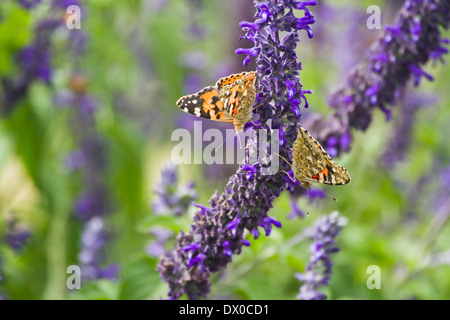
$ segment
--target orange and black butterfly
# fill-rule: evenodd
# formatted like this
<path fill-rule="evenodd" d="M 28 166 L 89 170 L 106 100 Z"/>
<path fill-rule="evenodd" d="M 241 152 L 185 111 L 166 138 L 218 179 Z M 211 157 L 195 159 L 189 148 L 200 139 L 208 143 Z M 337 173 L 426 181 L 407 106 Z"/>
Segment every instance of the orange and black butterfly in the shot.
<path fill-rule="evenodd" d="M 233 75 L 220 79 L 213 88 L 213 86 L 207 87 L 197 93 L 180 98 L 177 102 L 177 106 L 183 111 L 202 118 L 224 122 L 229 122 L 234 124 L 236 134 L 243 130 L 245 124 L 250 120 L 251 122 L 253 106 L 255 102 L 256 94 L 255 84 L 256 76 L 256 72 L 241 72 L 243 73 Z"/>

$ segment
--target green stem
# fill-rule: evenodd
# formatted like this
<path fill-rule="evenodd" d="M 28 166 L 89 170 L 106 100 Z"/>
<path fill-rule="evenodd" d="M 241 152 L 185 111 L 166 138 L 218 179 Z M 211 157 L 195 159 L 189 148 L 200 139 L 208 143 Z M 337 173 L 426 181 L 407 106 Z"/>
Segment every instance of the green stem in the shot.
<path fill-rule="evenodd" d="M 46 252 L 47 278 L 46 285 L 42 297 L 45 300 L 51 300 L 64 299 L 67 292 L 66 283 L 67 276 L 66 271 L 68 266 L 66 262 L 67 260 L 67 249 L 66 251 L 67 236 L 66 232 L 68 224 L 68 210 L 57 210 L 50 221 L 49 230 L 46 241 Z"/>

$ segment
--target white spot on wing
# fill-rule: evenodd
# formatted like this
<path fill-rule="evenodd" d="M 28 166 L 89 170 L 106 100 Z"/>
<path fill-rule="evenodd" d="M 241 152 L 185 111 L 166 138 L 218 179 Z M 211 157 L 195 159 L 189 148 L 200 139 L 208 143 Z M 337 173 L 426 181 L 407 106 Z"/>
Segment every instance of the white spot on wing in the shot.
<path fill-rule="evenodd" d="M 322 184 L 324 180 L 324 175 L 325 174 L 321 173 L 319 175 L 319 180 Z"/>

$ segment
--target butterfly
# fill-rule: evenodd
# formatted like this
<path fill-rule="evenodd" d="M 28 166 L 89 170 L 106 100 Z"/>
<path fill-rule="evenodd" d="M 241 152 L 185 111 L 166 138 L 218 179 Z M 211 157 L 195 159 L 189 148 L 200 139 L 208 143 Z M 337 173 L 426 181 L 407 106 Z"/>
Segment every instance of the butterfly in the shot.
<path fill-rule="evenodd" d="M 194 94 L 181 97 L 176 104 L 183 111 L 202 118 L 224 122 L 229 122 L 234 124 L 235 132 L 238 133 L 243 130 L 245 124 L 251 120 L 253 107 L 256 97 L 255 80 L 256 82 L 256 72 L 243 72 L 239 74 L 234 74 L 219 80 L 214 87 L 209 86 Z"/>
<path fill-rule="evenodd" d="M 343 167 L 335 163 L 324 149 L 304 128 L 300 127 L 295 141 L 293 147 L 293 161 L 291 167 L 295 177 L 303 187 L 309 189 L 312 182 L 315 182 L 332 185 L 344 185 L 350 182 L 351 178 L 347 170 Z"/>

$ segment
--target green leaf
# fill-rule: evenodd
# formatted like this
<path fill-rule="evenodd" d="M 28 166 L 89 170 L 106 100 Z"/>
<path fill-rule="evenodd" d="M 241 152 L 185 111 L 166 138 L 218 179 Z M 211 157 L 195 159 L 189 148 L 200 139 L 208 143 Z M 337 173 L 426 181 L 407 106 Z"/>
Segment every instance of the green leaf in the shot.
<path fill-rule="evenodd" d="M 20 6 L 13 2 L 8 1 L 0 3 L 0 11 L 2 14 L 2 18 L 0 21 L 0 74 L 6 74 L 11 72 L 12 68 L 12 61 L 17 50 L 25 46 L 29 41 L 31 37 L 31 29 L 29 13 Z"/>
<path fill-rule="evenodd" d="M 126 300 L 137 300 L 148 299 L 157 294 L 161 294 L 161 280 L 159 274 L 156 270 L 157 259 L 146 256 L 141 256 L 125 266 L 122 272 L 122 284 L 119 298 Z"/>
<path fill-rule="evenodd" d="M 156 226 L 163 227 L 171 230 L 177 233 L 182 229 L 184 225 L 179 217 L 175 217 L 166 215 L 151 215 L 141 220 L 141 221 L 138 225 L 138 231 L 144 233 L 148 233 L 149 229 Z"/>
<path fill-rule="evenodd" d="M 28 102 L 25 101 L 23 104 L 16 106 L 14 112 L 8 120 L 7 124 L 9 129 L 13 134 L 17 152 L 21 157 L 28 172 L 37 185 L 40 185 L 39 172 L 41 162 L 42 150 L 42 146 L 44 138 L 44 131 L 35 113 L 29 106 Z"/>
<path fill-rule="evenodd" d="M 108 280 L 102 280 L 104 279 L 89 283 L 85 284 L 82 284 L 81 289 L 77 290 L 73 290 L 69 295 L 69 299 L 74 300 L 117 300 L 119 296 L 119 283 Z"/>

